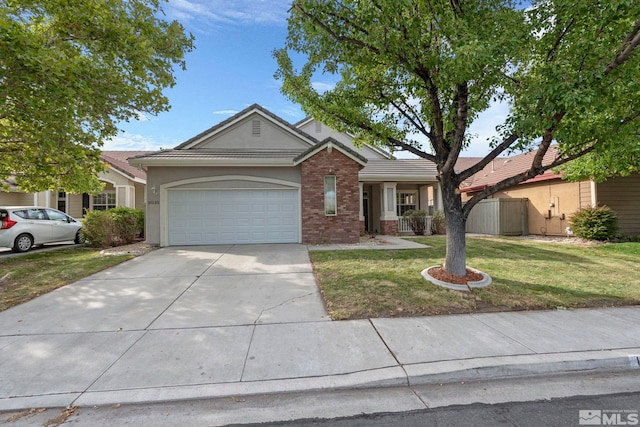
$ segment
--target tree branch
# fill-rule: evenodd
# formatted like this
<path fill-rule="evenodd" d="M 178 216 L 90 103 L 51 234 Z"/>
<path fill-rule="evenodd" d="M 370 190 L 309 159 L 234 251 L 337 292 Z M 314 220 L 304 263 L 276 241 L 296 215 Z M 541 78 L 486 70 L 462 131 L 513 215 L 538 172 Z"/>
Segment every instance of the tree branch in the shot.
<path fill-rule="evenodd" d="M 640 19 L 634 25 L 631 31 L 627 37 L 624 41 L 621 46 L 621 51 L 618 55 L 606 68 L 604 74 L 607 75 L 609 74 L 628 59 L 631 54 L 640 44 Z"/>
<path fill-rule="evenodd" d="M 397 147 L 399 147 L 416 155 L 420 157 L 431 161 L 435 163 L 437 158 L 433 155 L 418 149 L 411 145 L 397 139 L 389 137 L 388 142 Z"/>
<path fill-rule="evenodd" d="M 376 54 L 380 54 L 379 49 L 360 40 L 354 38 L 341 35 L 332 30 L 329 26 L 315 16 L 306 11 L 300 4 L 299 2 L 293 3 L 292 9 L 294 9 L 323 29 L 332 38 L 337 42 L 345 42 L 370 51 Z M 357 27 L 351 22 L 345 19 L 344 22 Z"/>
<path fill-rule="evenodd" d="M 460 182 L 464 181 L 475 174 L 481 170 L 492 161 L 496 158 L 507 149 L 515 142 L 519 139 L 519 135 L 517 133 L 513 133 L 508 137 L 500 144 L 493 149 L 490 153 L 477 163 L 469 168 L 463 171 L 459 175 Z"/>
<path fill-rule="evenodd" d="M 452 145 L 451 149 L 447 157 L 446 161 L 442 167 L 441 173 L 446 174 L 453 169 L 461 151 L 463 146 L 465 132 L 467 127 L 468 119 L 468 98 L 469 94 L 468 90 L 468 86 L 466 82 L 458 84 L 455 97 L 456 114 L 454 122 L 454 131 Z"/>
<path fill-rule="evenodd" d="M 433 139 L 432 133 L 428 130 L 424 126 L 422 122 L 418 116 L 408 104 L 403 99 L 402 103 L 407 109 L 411 111 L 410 115 L 406 110 L 402 108 L 394 101 L 389 101 L 399 113 L 426 136 L 431 140 Z"/>
<path fill-rule="evenodd" d="M 556 51 L 560 45 L 560 44 L 562 40 L 574 23 L 574 19 L 572 18 L 567 26 L 563 29 L 561 33 L 547 54 L 546 61 L 547 62 L 551 61 L 554 57 Z"/>

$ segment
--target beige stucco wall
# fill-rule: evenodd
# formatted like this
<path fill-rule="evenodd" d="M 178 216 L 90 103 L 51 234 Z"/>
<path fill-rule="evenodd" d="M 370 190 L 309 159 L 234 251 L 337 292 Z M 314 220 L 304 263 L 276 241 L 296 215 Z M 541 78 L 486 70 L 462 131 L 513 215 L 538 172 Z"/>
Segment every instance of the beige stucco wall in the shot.
<path fill-rule="evenodd" d="M 545 235 L 566 235 L 566 229 L 569 225 L 569 217 L 575 212 L 581 208 L 581 204 L 587 200 L 588 195 L 583 194 L 586 192 L 590 194 L 589 185 L 577 182 L 568 182 L 557 179 L 535 183 L 519 185 L 495 194 L 492 198 L 529 198 L 528 211 L 528 226 L 530 234 Z"/>
<path fill-rule="evenodd" d="M 605 205 L 611 208 L 618 216 L 620 233 L 632 236 L 634 237 L 640 235 L 640 174 L 636 173 L 626 177 L 620 177 L 612 178 L 602 183 L 596 185 L 597 200 L 599 205 Z"/>
<path fill-rule="evenodd" d="M 149 167 L 147 173 L 147 204 L 145 212 L 146 224 L 145 236 L 148 244 L 160 245 L 160 217 L 161 203 L 166 202 L 160 200 L 160 190 L 161 186 L 179 181 L 191 179 L 233 176 L 246 176 L 259 179 L 263 178 L 277 180 L 281 180 L 299 184 L 301 180 L 300 167 L 253 167 L 249 168 L 235 167 Z M 212 181 L 211 183 L 203 182 L 179 186 L 183 188 L 220 188 L 220 182 Z M 260 183 L 251 182 L 251 188 L 260 188 Z M 248 188 L 244 186 L 235 188 Z"/>
<path fill-rule="evenodd" d="M 135 190 L 135 199 L 134 208 L 144 210 L 145 206 L 145 184 L 134 182 L 136 183 L 133 183 Z"/>

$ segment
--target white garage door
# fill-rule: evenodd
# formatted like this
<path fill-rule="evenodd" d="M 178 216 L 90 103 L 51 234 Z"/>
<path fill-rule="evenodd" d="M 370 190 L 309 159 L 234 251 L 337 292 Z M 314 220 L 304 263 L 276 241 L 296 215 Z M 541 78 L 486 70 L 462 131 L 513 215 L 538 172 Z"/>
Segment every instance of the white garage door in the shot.
<path fill-rule="evenodd" d="M 168 190 L 168 245 L 186 245 L 262 243 L 299 243 L 299 224 L 298 189 L 246 190 L 202 190 Z"/>

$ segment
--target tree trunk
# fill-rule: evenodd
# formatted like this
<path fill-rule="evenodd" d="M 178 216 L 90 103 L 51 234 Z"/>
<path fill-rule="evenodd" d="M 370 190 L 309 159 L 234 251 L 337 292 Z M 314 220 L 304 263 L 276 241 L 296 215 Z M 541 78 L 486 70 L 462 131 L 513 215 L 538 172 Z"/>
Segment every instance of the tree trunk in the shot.
<path fill-rule="evenodd" d="M 458 276 L 466 276 L 466 237 L 465 233 L 466 223 L 466 218 L 463 213 L 461 197 L 456 185 L 450 182 L 445 182 L 442 186 L 442 191 L 444 210 L 446 221 L 446 252 L 444 268 L 447 273 Z"/>

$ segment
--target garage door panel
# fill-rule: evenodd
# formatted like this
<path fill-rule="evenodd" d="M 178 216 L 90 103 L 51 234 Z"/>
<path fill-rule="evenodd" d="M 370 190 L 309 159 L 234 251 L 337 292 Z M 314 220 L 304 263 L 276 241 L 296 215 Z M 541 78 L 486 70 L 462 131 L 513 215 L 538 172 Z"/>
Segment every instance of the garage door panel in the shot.
<path fill-rule="evenodd" d="M 168 229 L 169 245 L 251 243 L 294 243 L 299 241 L 299 225 L 298 190 L 181 190 L 168 191 Z"/>

